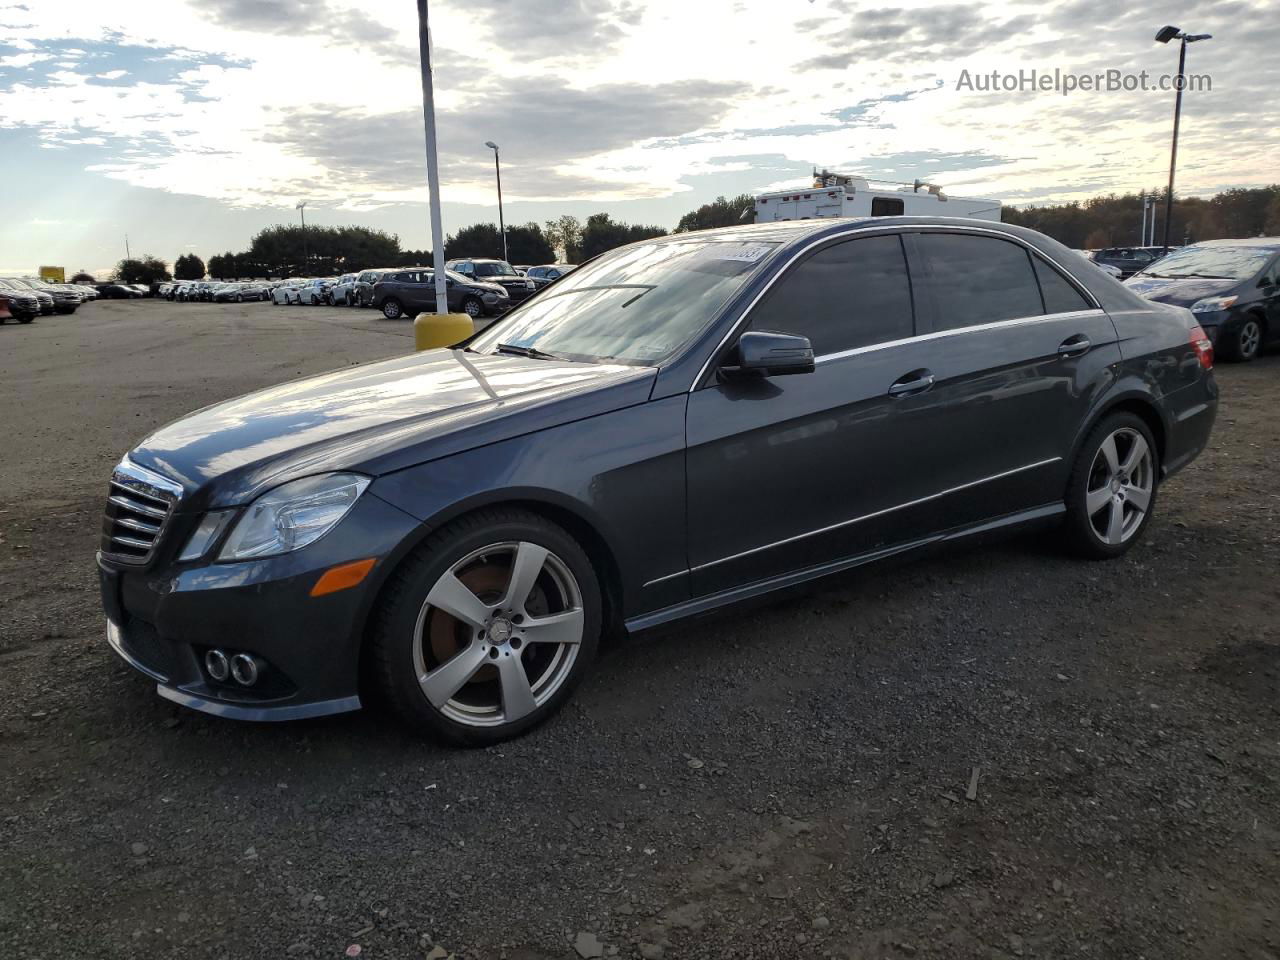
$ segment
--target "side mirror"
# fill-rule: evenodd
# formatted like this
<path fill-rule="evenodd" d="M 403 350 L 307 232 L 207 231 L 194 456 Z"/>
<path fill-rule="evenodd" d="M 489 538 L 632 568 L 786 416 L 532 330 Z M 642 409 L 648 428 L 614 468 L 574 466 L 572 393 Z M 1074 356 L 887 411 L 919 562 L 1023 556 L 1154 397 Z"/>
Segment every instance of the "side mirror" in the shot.
<path fill-rule="evenodd" d="M 768 376 L 778 376 L 811 373 L 815 370 L 814 354 L 810 341 L 806 337 L 766 331 L 748 331 L 742 334 L 733 352 L 721 369 L 726 373 Z"/>

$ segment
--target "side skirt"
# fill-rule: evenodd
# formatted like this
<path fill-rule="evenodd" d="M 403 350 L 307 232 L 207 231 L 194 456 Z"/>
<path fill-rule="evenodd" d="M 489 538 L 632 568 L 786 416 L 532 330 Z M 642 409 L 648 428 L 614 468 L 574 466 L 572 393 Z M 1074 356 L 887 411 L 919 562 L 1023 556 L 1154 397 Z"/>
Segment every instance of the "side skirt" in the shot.
<path fill-rule="evenodd" d="M 629 619 L 623 624 L 629 632 L 638 632 L 681 619 L 709 612 L 718 608 L 780 590 L 881 560 L 934 545 L 1056 517 L 1067 512 L 1064 502 L 1056 502 L 963 528 L 798 570 L 680 603 Z"/>

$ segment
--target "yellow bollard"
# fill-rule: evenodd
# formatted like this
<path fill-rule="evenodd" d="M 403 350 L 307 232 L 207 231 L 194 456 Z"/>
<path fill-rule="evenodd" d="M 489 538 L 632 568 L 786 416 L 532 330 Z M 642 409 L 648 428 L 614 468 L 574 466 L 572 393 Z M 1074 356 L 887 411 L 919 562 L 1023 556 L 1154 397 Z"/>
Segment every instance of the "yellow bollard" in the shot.
<path fill-rule="evenodd" d="M 473 320 L 467 314 L 438 314 L 425 312 L 417 315 L 414 321 L 415 350 L 419 351 L 451 346 L 471 336 L 474 331 Z"/>

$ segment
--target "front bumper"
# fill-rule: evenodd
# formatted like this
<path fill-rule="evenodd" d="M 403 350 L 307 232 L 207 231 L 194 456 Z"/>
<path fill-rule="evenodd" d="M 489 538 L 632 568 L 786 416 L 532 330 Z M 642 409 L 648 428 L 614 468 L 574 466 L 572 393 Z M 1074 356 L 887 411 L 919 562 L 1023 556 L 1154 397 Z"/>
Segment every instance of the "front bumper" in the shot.
<path fill-rule="evenodd" d="M 367 490 L 338 527 L 315 543 L 291 554 L 247 562 L 178 564 L 172 561 L 193 524 L 177 524 L 154 564 L 140 568 L 97 558 L 109 644 L 126 662 L 156 682 L 159 695 L 187 707 L 223 717 L 256 721 L 299 719 L 359 709 L 359 663 L 365 623 L 377 592 L 400 546 L 410 540 L 418 522 Z M 205 652 L 217 648 L 229 656 L 242 652 L 258 658 L 262 665 L 259 682 L 246 688 L 230 678 L 218 683 L 204 668 Z M 369 557 L 379 558 L 371 573 L 356 587 L 314 598 L 309 593 L 323 572 L 336 565 Z"/>
<path fill-rule="evenodd" d="M 9 303 L 9 311 L 15 318 L 34 317 L 41 315 L 41 310 L 38 301 L 30 300 L 11 300 Z"/>

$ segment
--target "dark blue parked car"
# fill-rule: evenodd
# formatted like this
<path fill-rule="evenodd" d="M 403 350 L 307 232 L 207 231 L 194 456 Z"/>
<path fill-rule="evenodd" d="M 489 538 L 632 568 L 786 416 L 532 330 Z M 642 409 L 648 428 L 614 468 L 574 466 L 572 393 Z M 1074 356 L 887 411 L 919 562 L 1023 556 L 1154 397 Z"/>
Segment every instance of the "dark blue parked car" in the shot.
<path fill-rule="evenodd" d="M 1255 359 L 1267 345 L 1280 341 L 1280 238 L 1209 241 L 1177 250 L 1131 277 L 1125 285 L 1147 299 L 1189 308 L 1226 360 L 1245 362 Z"/>
<path fill-rule="evenodd" d="M 1130 549 L 1152 517 L 1160 484 L 1205 448 L 1217 410 L 1211 346 L 1187 310 L 1146 302 L 1058 243 L 1026 229 L 985 221 L 882 218 L 774 223 L 661 237 L 618 249 L 580 267 L 459 347 L 353 367 L 271 388 L 207 408 L 152 433 L 127 454 L 113 475 L 98 563 L 111 645 L 173 701 L 218 715 L 266 721 L 358 709 L 362 674 L 412 725 L 455 743 L 488 744 L 535 726 L 562 705 L 587 671 L 603 631 L 652 627 L 882 558 L 980 532 L 1039 521 L 1060 521 L 1073 548 L 1089 558 L 1114 557 Z"/>

